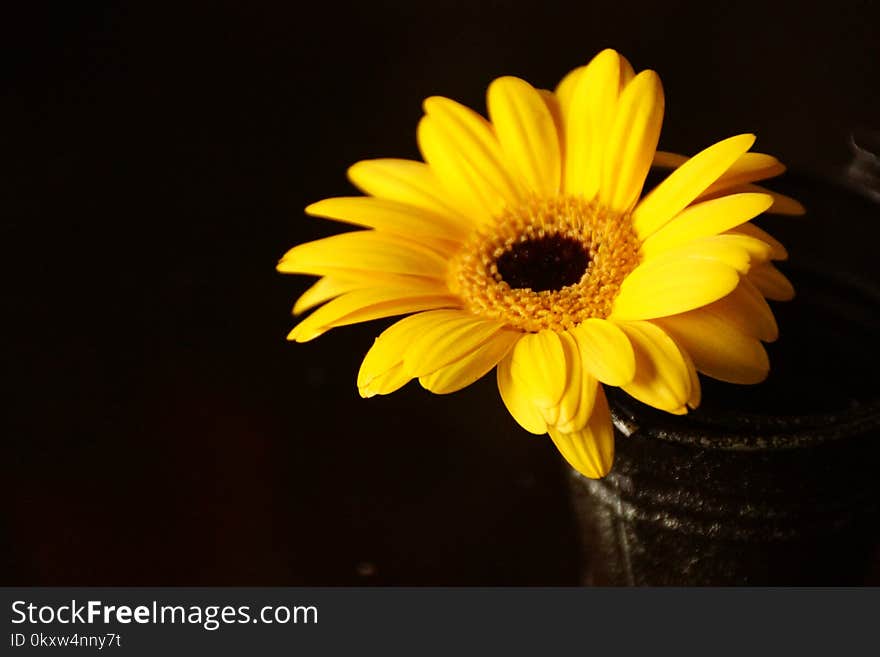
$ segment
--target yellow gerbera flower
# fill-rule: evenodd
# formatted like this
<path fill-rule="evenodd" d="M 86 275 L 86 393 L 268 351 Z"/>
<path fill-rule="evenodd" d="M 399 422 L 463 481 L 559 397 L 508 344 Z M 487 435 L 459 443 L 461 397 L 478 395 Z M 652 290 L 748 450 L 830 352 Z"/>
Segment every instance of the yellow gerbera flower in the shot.
<path fill-rule="evenodd" d="M 515 420 L 530 433 L 548 433 L 569 464 L 588 477 L 602 477 L 611 469 L 614 447 L 612 422 L 602 384 L 619 387 L 643 403 L 679 415 L 700 404 L 699 372 L 731 383 L 757 383 L 765 378 L 770 367 L 762 342 L 777 338 L 777 324 L 765 299 L 790 299 L 794 289 L 770 261 L 787 257 L 783 246 L 749 221 L 766 210 L 795 215 L 803 211 L 797 201 L 752 185 L 785 169 L 770 155 L 748 152 L 756 138 L 746 133 L 721 141 L 691 157 L 656 151 L 664 110 L 664 96 L 658 75 L 649 69 L 636 75 L 626 59 L 611 49 L 566 76 L 554 92 L 536 89 L 516 77 L 501 77 L 488 86 L 488 119 L 447 98 L 427 98 L 417 135 L 424 162 L 384 158 L 357 162 L 348 176 L 367 196 L 328 198 L 306 208 L 310 214 L 368 228 L 298 245 L 282 257 L 278 271 L 322 277 L 295 304 L 295 315 L 328 301 L 294 328 L 288 338 L 304 343 L 337 326 L 414 312 L 382 332 L 366 355 L 356 381 L 362 397 L 391 393 L 414 378 L 433 393 L 450 393 L 469 385 L 496 367 L 500 395 Z M 655 189 L 640 197 L 651 164 L 674 169 Z"/>

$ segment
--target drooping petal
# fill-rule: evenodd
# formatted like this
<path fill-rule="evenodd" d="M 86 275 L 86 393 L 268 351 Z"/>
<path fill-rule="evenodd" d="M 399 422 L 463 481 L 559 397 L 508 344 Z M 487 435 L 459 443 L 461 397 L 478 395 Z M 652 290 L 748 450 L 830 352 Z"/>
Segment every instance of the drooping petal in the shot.
<path fill-rule="evenodd" d="M 772 199 L 769 195 L 759 194 L 735 194 L 696 204 L 688 207 L 645 241 L 642 246 L 642 251 L 647 257 L 678 246 L 693 240 L 718 234 L 745 223 L 767 209 L 772 203 Z"/>
<path fill-rule="evenodd" d="M 460 317 L 427 330 L 415 337 L 407 349 L 404 359 L 404 368 L 415 377 L 427 375 L 460 359 L 480 347 L 504 327 L 504 322 L 496 320 L 485 320 L 463 312 Z"/>
<path fill-rule="evenodd" d="M 562 344 L 566 353 L 566 362 L 568 370 L 567 387 L 556 409 L 554 427 L 558 432 L 568 433 L 577 431 L 585 427 L 591 416 L 598 386 L 598 381 L 584 368 L 583 359 L 576 340 L 569 331 L 563 331 L 559 335 Z"/>
<path fill-rule="evenodd" d="M 584 368 L 598 380 L 609 385 L 621 386 L 631 382 L 635 375 L 635 359 L 632 346 L 625 334 L 612 322 L 598 318 L 589 318 L 570 331 L 577 342 L 583 361 Z"/>
<path fill-rule="evenodd" d="M 421 208 L 433 213 L 446 217 L 448 221 L 467 227 L 471 222 L 461 209 L 451 202 L 440 181 L 429 165 L 417 161 L 389 158 L 358 161 L 348 169 L 348 176 L 352 183 L 366 194 L 379 198 Z"/>
<path fill-rule="evenodd" d="M 520 189 L 506 170 L 504 154 L 490 124 L 481 116 L 472 110 L 448 98 L 435 96 L 426 99 L 423 104 L 427 117 L 433 122 L 441 138 L 455 152 L 455 159 L 460 170 L 456 178 L 465 178 L 482 198 L 487 210 L 493 215 L 506 204 L 515 204 L 521 197 Z M 444 176 L 444 171 L 438 170 L 438 175 Z M 429 161 L 433 168 L 434 163 Z"/>
<path fill-rule="evenodd" d="M 554 427 L 548 427 L 550 436 L 557 448 L 568 463 L 580 473 L 590 478 L 601 478 L 608 474 L 613 464 L 614 454 L 614 433 L 609 408 L 603 391 L 599 388 L 597 392 L 591 418 L 587 426 L 575 432 L 565 433 Z"/>
<path fill-rule="evenodd" d="M 518 78 L 508 76 L 496 79 L 489 87 L 487 97 L 488 112 L 509 169 L 513 171 L 522 179 L 529 190 L 539 195 L 548 196 L 558 194 L 560 186 L 561 165 L 558 135 L 553 117 L 541 94 L 526 82 Z"/>
<path fill-rule="evenodd" d="M 497 367 L 497 383 L 501 397 L 506 407 L 514 419 L 528 432 L 539 435 L 547 433 L 547 424 L 541 412 L 532 402 L 523 384 L 514 378 L 512 374 L 512 349 L 499 363 Z"/>
<path fill-rule="evenodd" d="M 340 274 L 344 272 L 382 272 L 440 279 L 445 279 L 447 260 L 431 249 L 413 241 L 394 235 L 382 234 L 376 231 L 368 230 L 340 234 L 299 245 L 289 250 L 282 258 L 277 267 L 279 272 L 321 275 Z"/>
<path fill-rule="evenodd" d="M 728 295 L 704 307 L 705 311 L 713 313 L 740 332 L 748 336 L 767 342 L 775 341 L 778 336 L 778 327 L 772 311 L 761 293 L 747 277 L 743 277 L 737 287 Z"/>
<path fill-rule="evenodd" d="M 403 359 L 407 350 L 417 336 L 437 326 L 456 319 L 463 315 L 462 311 L 450 310 L 434 310 L 409 316 L 394 323 L 379 335 L 365 356 L 358 373 L 357 384 L 362 396 L 369 397 L 378 394 L 386 394 L 400 387 L 413 377 L 403 372 Z"/>
<path fill-rule="evenodd" d="M 650 319 L 683 312 L 708 304 L 730 293 L 740 281 L 737 270 L 724 262 L 714 259 L 687 256 L 678 258 L 659 258 L 645 262 L 637 267 L 622 283 L 618 294 L 614 301 L 610 318 L 615 320 L 631 320 Z"/>
<path fill-rule="evenodd" d="M 793 299 L 795 295 L 795 291 L 790 281 L 771 263 L 765 263 L 756 266 L 751 269 L 748 274 L 749 279 L 765 297 L 772 300 L 781 301 L 787 301 Z"/>
<path fill-rule="evenodd" d="M 659 138 L 664 112 L 664 97 L 660 79 L 654 71 L 646 70 L 638 74 L 626 87 L 621 94 L 603 158 L 599 197 L 604 206 L 619 212 L 628 212 L 638 199 L 648 173 Z"/>
<path fill-rule="evenodd" d="M 375 229 L 382 232 L 408 237 L 436 238 L 458 242 L 464 239 L 469 229 L 466 225 L 448 215 L 391 200 L 365 196 L 328 198 L 309 205 L 306 209 L 307 214 L 326 218 Z"/>
<path fill-rule="evenodd" d="M 683 314 L 655 320 L 658 325 L 671 335 L 681 348 L 688 353 L 699 371 L 713 378 L 735 384 L 754 384 L 763 381 L 769 372 L 769 360 L 761 342 L 744 334 L 716 314 L 700 309 Z"/>
<path fill-rule="evenodd" d="M 543 408 L 553 408 L 560 400 L 565 390 L 567 376 L 565 354 L 558 335 L 554 331 L 545 329 L 537 333 L 525 334 L 517 343 L 511 353 L 511 373 L 517 384 L 521 385 L 526 396 L 536 405 Z"/>
<path fill-rule="evenodd" d="M 459 306 L 461 302 L 455 297 L 426 285 L 421 291 L 412 286 L 405 288 L 371 288 L 354 290 L 334 299 L 316 310 L 293 328 L 287 339 L 302 342 L 309 341 L 321 335 L 332 328 L 392 316 L 438 308 L 453 308 Z"/>
<path fill-rule="evenodd" d="M 691 378 L 687 363 L 675 341 L 660 327 L 651 322 L 621 322 L 620 327 L 626 334 L 632 343 L 636 360 L 636 375 L 632 382 L 622 387 L 625 392 L 644 403 L 664 411 L 681 414 L 686 412 L 688 402 L 691 398 Z"/>
<path fill-rule="evenodd" d="M 646 239 L 675 216 L 708 188 L 713 183 L 744 153 L 751 147 L 756 137 L 750 133 L 729 138 L 710 146 L 691 158 L 675 170 L 637 205 L 632 216 L 635 229 L 642 239 Z"/>
<path fill-rule="evenodd" d="M 519 331 L 505 329 L 494 334 L 487 342 L 465 356 L 450 364 L 430 374 L 419 377 L 419 381 L 423 387 L 437 394 L 446 394 L 458 391 L 468 386 L 484 376 L 505 357 L 522 335 Z"/>
<path fill-rule="evenodd" d="M 594 197 L 599 190 L 601 182 L 601 169 L 605 148 L 614 118 L 620 86 L 620 61 L 618 53 L 607 48 L 595 56 L 575 81 L 566 117 L 566 139 L 564 177 L 564 190 L 569 194 L 581 195 L 589 199 Z"/>

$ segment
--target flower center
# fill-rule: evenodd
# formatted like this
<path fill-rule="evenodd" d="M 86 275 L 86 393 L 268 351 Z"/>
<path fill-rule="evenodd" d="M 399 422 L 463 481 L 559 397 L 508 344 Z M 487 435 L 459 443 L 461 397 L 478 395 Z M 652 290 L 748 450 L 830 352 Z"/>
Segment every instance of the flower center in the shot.
<path fill-rule="evenodd" d="M 514 289 L 527 288 L 537 292 L 548 290 L 556 290 L 577 283 L 586 271 L 590 261 L 589 253 L 580 241 L 560 234 L 555 234 L 516 243 L 496 260 L 496 265 L 501 278 Z"/>
<path fill-rule="evenodd" d="M 607 317 L 622 281 L 640 262 L 640 244 L 628 215 L 617 214 L 581 197 L 567 196 L 551 199 L 533 199 L 518 207 L 508 208 L 493 220 L 479 227 L 452 260 L 449 272 L 449 288 L 461 297 L 466 307 L 477 315 L 506 321 L 511 326 L 532 332 L 544 329 L 562 330 L 573 327 L 591 317 Z"/>

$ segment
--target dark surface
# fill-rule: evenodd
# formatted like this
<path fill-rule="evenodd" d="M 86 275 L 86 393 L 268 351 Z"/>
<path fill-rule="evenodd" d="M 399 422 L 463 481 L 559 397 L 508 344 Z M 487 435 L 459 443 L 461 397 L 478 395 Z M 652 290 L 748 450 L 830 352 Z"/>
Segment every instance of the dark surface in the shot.
<path fill-rule="evenodd" d="M 487 82 L 501 74 L 517 74 L 545 87 L 607 45 L 623 51 L 638 68 L 656 68 L 665 82 L 667 113 L 661 147 L 690 152 L 737 132 L 757 132 L 759 149 L 778 155 L 803 176 L 788 183 L 814 211 L 810 218 L 767 221 L 798 257 L 832 269 L 861 269 L 876 277 L 877 215 L 865 200 L 842 198 L 816 181 L 838 176 L 850 158 L 845 138 L 852 127 L 877 121 L 878 5 L 848 1 L 820 11 L 800 3 L 562 3 L 549 8 L 530 3 L 432 3 L 324 3 L 309 7 L 215 2 L 200 8 L 149 3 L 29 3 L 3 17 L 2 100 L 2 234 L 6 311 L 3 358 L 6 406 L 2 481 L 8 486 L 0 575 L 3 584 L 560 584 L 578 582 L 578 555 L 563 469 L 550 441 L 521 432 L 503 408 L 490 378 L 452 397 L 435 397 L 413 385 L 387 398 L 360 400 L 354 382 L 359 362 L 383 323 L 337 330 L 308 345 L 285 344 L 291 302 L 309 281 L 274 273 L 276 259 L 294 243 L 333 233 L 335 225 L 302 216 L 303 206 L 325 196 L 351 193 L 344 170 L 357 159 L 380 156 L 414 157 L 421 98 L 440 92 L 482 109 Z M 803 355 L 821 358 L 823 345 Z"/>

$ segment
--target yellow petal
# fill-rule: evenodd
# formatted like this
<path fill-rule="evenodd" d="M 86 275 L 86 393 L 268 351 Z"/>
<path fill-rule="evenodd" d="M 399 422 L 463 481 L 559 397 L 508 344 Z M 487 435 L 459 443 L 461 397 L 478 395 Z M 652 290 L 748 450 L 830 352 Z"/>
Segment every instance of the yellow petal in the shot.
<path fill-rule="evenodd" d="M 512 349 L 499 363 L 497 369 L 497 383 L 501 397 L 506 407 L 514 419 L 528 432 L 539 435 L 547 432 L 547 425 L 540 411 L 531 401 L 523 385 L 512 376 L 511 368 L 512 364 Z"/>
<path fill-rule="evenodd" d="M 632 346 L 624 333 L 612 322 L 598 318 L 589 318 L 570 331 L 577 342 L 583 361 L 584 368 L 601 382 L 615 386 L 621 386 L 631 382 L 635 374 L 635 359 Z"/>
<path fill-rule="evenodd" d="M 461 209 L 450 203 L 441 183 L 429 166 L 423 162 L 401 159 L 383 158 L 359 161 L 348 169 L 348 176 L 352 183 L 365 193 L 372 196 L 421 208 L 446 217 L 450 221 L 466 226 L 470 223 L 466 214 L 462 214 Z"/>
<path fill-rule="evenodd" d="M 636 360 L 636 374 L 634 380 L 621 388 L 627 393 L 642 402 L 658 409 L 679 414 L 686 411 L 686 406 L 691 397 L 691 378 L 687 363 L 675 342 L 658 326 L 650 322 L 628 322 L 619 324 L 632 343 Z"/>
<path fill-rule="evenodd" d="M 370 228 L 405 237 L 421 237 L 447 239 L 460 242 L 467 235 L 469 228 L 456 219 L 450 219 L 448 215 L 391 200 L 362 196 L 328 198 L 312 204 L 306 208 L 306 213 L 314 216 L 318 216 Z"/>
<path fill-rule="evenodd" d="M 404 368 L 414 376 L 423 376 L 431 373 L 462 358 L 485 343 L 504 327 L 504 323 L 496 320 L 484 320 L 463 312 L 460 317 L 427 330 L 415 338 L 409 346 L 404 357 Z"/>
<path fill-rule="evenodd" d="M 705 311 L 715 314 L 740 332 L 763 341 L 772 342 L 778 338 L 778 327 L 772 311 L 763 296 L 747 278 L 743 277 L 737 287 L 728 295 L 704 307 Z"/>
<path fill-rule="evenodd" d="M 621 93 L 627 85 L 635 78 L 635 72 L 629 60 L 624 56 L 618 53 L 620 64 L 619 88 Z"/>
<path fill-rule="evenodd" d="M 796 216 L 805 214 L 806 210 L 800 202 L 790 197 L 755 184 L 746 184 L 729 187 L 725 189 L 712 191 L 712 193 L 705 192 L 698 197 L 698 201 L 707 200 L 721 196 L 734 193 L 760 193 L 770 195 L 773 201 L 771 205 L 766 211 L 769 214 Z"/>
<path fill-rule="evenodd" d="M 747 273 L 756 263 L 762 263 L 770 260 L 771 248 L 766 242 L 741 234 L 725 233 L 724 234 L 701 238 L 679 245 L 668 250 L 645 257 L 644 263 L 654 265 L 678 261 L 689 258 L 696 259 L 708 259 L 723 263 L 743 274 Z"/>
<path fill-rule="evenodd" d="M 403 372 L 403 359 L 406 351 L 416 337 L 440 324 L 462 317 L 462 311 L 450 310 L 435 310 L 420 313 L 401 319 L 386 329 L 374 342 L 362 362 L 357 379 L 357 384 L 362 396 L 367 397 L 377 394 L 386 394 L 400 387 L 413 377 Z M 395 384 L 400 384 L 395 387 L 390 387 Z"/>
<path fill-rule="evenodd" d="M 769 360 L 761 342 L 740 332 L 718 315 L 701 308 L 684 314 L 654 320 L 658 325 L 671 335 L 681 348 L 689 354 L 698 370 L 711 377 L 731 383 L 744 384 L 754 384 L 763 381 L 769 372 Z"/>
<path fill-rule="evenodd" d="M 581 74 L 577 77 L 566 117 L 566 159 L 564 169 L 564 190 L 569 194 L 579 194 L 589 199 L 593 198 L 599 190 L 601 182 L 601 167 L 606 144 L 613 122 L 619 93 L 620 67 L 619 55 L 613 50 L 607 48 L 594 57 Z"/>
<path fill-rule="evenodd" d="M 595 403 L 589 424 L 579 431 L 564 433 L 553 427 L 548 427 L 549 434 L 560 453 L 573 468 L 585 476 L 591 478 L 602 478 L 612 469 L 614 455 L 614 432 L 607 401 L 601 388 L 597 390 Z"/>
<path fill-rule="evenodd" d="M 748 278 L 764 296 L 771 300 L 786 301 L 793 299 L 795 295 L 794 288 L 790 282 L 775 266 L 770 263 L 765 263 L 754 267 L 749 271 Z"/>
<path fill-rule="evenodd" d="M 330 277 L 322 277 L 303 293 L 296 302 L 292 310 L 295 316 L 342 294 L 358 288 L 369 287 L 369 283 Z"/>
<path fill-rule="evenodd" d="M 696 204 L 688 207 L 644 242 L 642 246 L 642 253 L 647 257 L 700 238 L 712 236 L 735 227 L 753 218 L 767 209 L 772 203 L 771 196 L 762 194 L 735 194 Z"/>
<path fill-rule="evenodd" d="M 604 206 L 619 212 L 628 212 L 638 199 L 651 164 L 660 134 L 664 110 L 664 97 L 660 79 L 654 71 L 647 70 L 640 73 L 627 85 L 620 97 L 605 151 L 601 174 L 599 197 Z"/>
<path fill-rule="evenodd" d="M 472 110 L 448 98 L 436 96 L 424 100 L 424 109 L 429 119 L 434 122 L 441 137 L 455 152 L 461 172 L 458 177 L 466 177 L 471 186 L 479 187 L 479 192 L 491 213 L 495 214 L 503 205 L 516 203 L 521 196 L 518 187 L 506 170 L 504 154 L 490 124 L 481 116 Z"/>
<path fill-rule="evenodd" d="M 768 244 L 771 249 L 770 255 L 772 260 L 784 260 L 788 259 L 788 254 L 783 244 L 768 233 L 752 223 L 745 223 L 729 231 L 734 234 L 743 234 L 760 240 Z"/>
<path fill-rule="evenodd" d="M 291 249 L 283 256 L 277 267 L 279 272 L 321 275 L 330 275 L 344 271 L 374 271 L 442 279 L 446 278 L 447 260 L 434 251 L 411 240 L 370 230 L 345 233 L 302 244 Z"/>
<path fill-rule="evenodd" d="M 437 121 L 425 116 L 420 121 L 417 128 L 417 137 L 418 145 L 423 157 L 430 167 L 433 175 L 439 180 L 449 202 L 457 208 L 459 212 L 476 223 L 490 220 L 497 210 L 497 199 L 493 199 L 491 192 L 483 187 L 479 175 L 460 156 L 454 144 L 440 131 Z"/>
<path fill-rule="evenodd" d="M 561 167 L 565 160 L 565 123 L 559 99 L 554 93 L 544 89 L 537 89 L 553 119 L 556 131 L 557 137 L 560 168 L 560 184 L 561 186 L 562 174 Z"/>
<path fill-rule="evenodd" d="M 561 111 L 563 117 L 567 116 L 570 110 L 571 99 L 579 77 L 587 67 L 585 65 L 574 69 L 564 76 L 560 82 L 556 87 L 554 92 L 558 99 Z"/>
<path fill-rule="evenodd" d="M 637 205 L 633 213 L 633 222 L 638 235 L 644 240 L 664 225 L 700 195 L 728 169 L 755 142 L 755 135 L 745 134 L 729 138 L 715 144 L 700 152 L 675 170 Z"/>
<path fill-rule="evenodd" d="M 577 342 L 570 332 L 561 332 L 559 336 L 566 353 L 566 362 L 568 370 L 567 387 L 556 409 L 555 418 L 553 425 L 558 432 L 568 433 L 577 431 L 585 427 L 591 416 L 598 386 L 598 381 L 583 367 L 583 357 L 579 350 Z"/>
<path fill-rule="evenodd" d="M 539 195 L 550 196 L 559 193 L 561 169 L 558 135 L 553 117 L 540 93 L 526 82 L 518 78 L 508 76 L 496 79 L 489 87 L 487 97 L 488 112 L 509 169 L 525 182 L 526 188 Z"/>
<path fill-rule="evenodd" d="M 722 176 L 705 191 L 709 192 L 726 190 L 741 185 L 777 176 L 785 172 L 786 168 L 778 159 L 768 154 L 753 152 L 747 152 L 740 156 Z"/>
<path fill-rule="evenodd" d="M 718 260 L 698 257 L 683 257 L 674 259 L 659 258 L 645 262 L 636 268 L 623 282 L 614 303 L 611 318 L 615 320 L 648 319 L 684 312 L 710 303 L 730 293 L 739 282 L 739 275 L 734 268 Z"/>
<path fill-rule="evenodd" d="M 685 361 L 689 376 L 690 384 L 690 395 L 687 404 L 688 409 L 694 409 L 698 408 L 701 402 L 701 385 L 696 368 L 692 359 L 686 351 L 680 348 L 680 353 Z"/>
<path fill-rule="evenodd" d="M 683 164 L 689 159 L 688 156 L 672 152 L 657 150 L 654 155 L 652 166 L 663 169 L 673 169 L 677 168 Z"/>
<path fill-rule="evenodd" d="M 436 292 L 426 286 L 425 290 L 419 292 L 412 287 L 400 289 L 388 288 L 370 288 L 351 291 L 320 307 L 296 326 L 288 335 L 288 339 L 303 342 L 314 339 L 332 328 L 391 316 L 438 308 L 451 308 L 460 305 L 460 300 L 453 296 Z"/>
<path fill-rule="evenodd" d="M 471 384 L 485 375 L 503 359 L 521 336 L 522 332 L 511 330 L 501 330 L 495 334 L 484 344 L 460 359 L 432 373 L 419 378 L 421 385 L 432 392 L 439 394 L 446 394 L 455 392 Z"/>
<path fill-rule="evenodd" d="M 552 408 L 559 402 L 565 389 L 567 377 L 565 354 L 558 335 L 554 331 L 545 329 L 537 333 L 526 334 L 519 340 L 511 353 L 511 374 L 518 384 L 522 386 L 526 395 L 535 405 L 545 408 Z"/>

